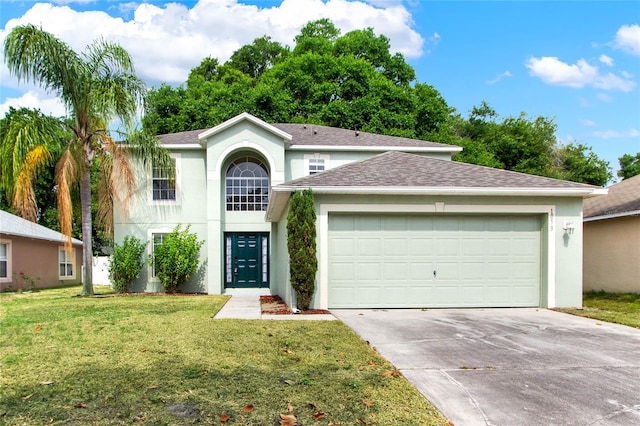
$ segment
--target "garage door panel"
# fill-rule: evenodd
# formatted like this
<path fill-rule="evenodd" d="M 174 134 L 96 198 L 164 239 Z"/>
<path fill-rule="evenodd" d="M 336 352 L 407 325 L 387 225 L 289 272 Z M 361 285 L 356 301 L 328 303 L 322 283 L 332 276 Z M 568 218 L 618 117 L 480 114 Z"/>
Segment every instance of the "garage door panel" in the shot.
<path fill-rule="evenodd" d="M 379 256 L 381 252 L 383 245 L 381 238 L 367 238 L 361 237 L 357 239 L 357 254 L 360 256 Z"/>
<path fill-rule="evenodd" d="M 416 261 L 416 262 L 412 261 L 407 264 L 408 276 L 409 280 L 414 281 L 424 281 L 430 279 L 432 276 L 433 271 L 433 267 L 431 263 L 422 262 Z"/>
<path fill-rule="evenodd" d="M 420 257 L 427 256 L 431 256 L 435 254 L 435 240 L 432 238 L 416 237 L 408 238 L 409 255 L 413 257 L 414 256 Z"/>
<path fill-rule="evenodd" d="M 385 256 L 404 256 L 408 255 L 407 242 L 407 237 L 403 238 L 385 238 L 383 243 L 384 251 Z"/>
<path fill-rule="evenodd" d="M 459 240 L 456 238 L 437 238 L 435 244 L 436 242 L 436 256 L 455 256 L 459 255 Z"/>
<path fill-rule="evenodd" d="M 503 238 L 491 237 L 486 239 L 486 254 L 491 257 L 498 257 L 503 258 L 511 253 L 511 244 L 509 238 Z"/>
<path fill-rule="evenodd" d="M 381 279 L 382 275 L 382 265 L 378 262 L 358 262 L 355 269 L 357 279 L 360 281 L 367 281 L 365 280 L 377 281 Z"/>
<path fill-rule="evenodd" d="M 372 308 L 397 307 L 481 307 L 539 306 L 540 290 L 540 220 L 534 216 L 458 216 L 378 214 L 342 215 L 329 215 L 329 308 L 367 307 Z"/>
<path fill-rule="evenodd" d="M 396 280 L 407 281 L 408 277 L 408 273 L 407 266 L 406 262 L 385 262 L 383 269 L 385 274 L 383 276 L 384 280 Z"/>
<path fill-rule="evenodd" d="M 470 237 L 466 238 L 461 238 L 462 255 L 467 256 L 474 256 L 481 257 L 485 255 L 485 248 L 484 239 L 480 237 Z"/>

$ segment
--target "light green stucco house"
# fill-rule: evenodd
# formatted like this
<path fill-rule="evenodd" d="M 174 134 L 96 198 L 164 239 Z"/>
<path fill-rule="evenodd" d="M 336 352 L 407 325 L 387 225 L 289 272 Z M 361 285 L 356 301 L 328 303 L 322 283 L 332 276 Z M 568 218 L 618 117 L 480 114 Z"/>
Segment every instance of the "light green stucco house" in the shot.
<path fill-rule="evenodd" d="M 269 124 L 245 112 L 209 130 L 192 131 L 159 136 L 176 161 L 176 182 L 169 181 L 163 170 L 138 167 L 140 185 L 126 217 L 116 213 L 115 238 L 119 244 L 127 234 L 149 242 L 149 250 L 178 224 L 189 225 L 205 243 L 201 251 L 202 268 L 182 291 L 211 293 L 260 292 L 280 295 L 288 304 L 295 306 L 295 296 L 290 286 L 286 234 L 286 219 L 290 195 L 297 190 L 312 188 L 317 209 L 318 261 L 317 287 L 312 308 L 497 307 L 561 307 L 582 305 L 582 199 L 603 192 L 598 187 L 449 161 L 461 147 L 315 125 L 293 124 Z M 148 265 L 134 286 L 137 291 L 161 291 L 161 286 Z"/>

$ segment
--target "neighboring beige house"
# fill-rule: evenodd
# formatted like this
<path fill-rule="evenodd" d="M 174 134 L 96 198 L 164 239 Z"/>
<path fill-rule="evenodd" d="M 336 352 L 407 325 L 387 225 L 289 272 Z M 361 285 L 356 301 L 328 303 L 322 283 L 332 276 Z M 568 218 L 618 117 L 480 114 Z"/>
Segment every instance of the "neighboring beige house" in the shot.
<path fill-rule="evenodd" d="M 611 292 L 627 292 L 640 293 L 640 174 L 611 186 L 607 195 L 584 200 L 584 240 L 583 287 L 585 291 L 600 290 Z"/>
<path fill-rule="evenodd" d="M 0 211 L 0 290 L 10 289 L 29 289 L 32 279 L 37 288 L 44 288 L 82 283 L 82 240 L 72 239 L 72 251 L 70 255 L 64 248 L 65 236 L 62 234 L 4 211 Z"/>

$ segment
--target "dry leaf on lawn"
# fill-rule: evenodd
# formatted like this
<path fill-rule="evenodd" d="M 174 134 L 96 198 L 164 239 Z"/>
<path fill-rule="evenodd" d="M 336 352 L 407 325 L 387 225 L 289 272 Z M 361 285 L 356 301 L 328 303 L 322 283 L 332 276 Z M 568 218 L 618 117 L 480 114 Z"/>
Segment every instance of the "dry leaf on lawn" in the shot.
<path fill-rule="evenodd" d="M 86 408 L 87 406 L 87 405 L 83 403 L 79 403 L 74 405 L 74 408 Z"/>
<path fill-rule="evenodd" d="M 281 418 L 280 422 L 279 422 L 281 426 L 296 426 L 297 424 L 297 420 L 295 416 L 293 415 L 288 415 L 280 414 L 280 418 Z"/>
<path fill-rule="evenodd" d="M 372 401 L 364 401 L 364 405 L 368 407 L 370 407 L 374 405 L 374 402 Z"/>
<path fill-rule="evenodd" d="M 230 418 L 229 414 L 223 413 L 220 415 L 220 421 L 224 423 L 225 422 L 227 422 Z"/>
<path fill-rule="evenodd" d="M 324 418 L 325 414 L 324 412 L 318 412 L 314 413 L 314 419 L 316 420 L 320 420 Z"/>
<path fill-rule="evenodd" d="M 288 407 L 288 411 L 291 412 L 293 412 L 294 408 L 290 402 L 287 407 Z"/>
<path fill-rule="evenodd" d="M 244 405 L 243 412 L 248 413 L 248 412 L 252 412 L 254 408 L 254 406 L 250 404 Z"/>
<path fill-rule="evenodd" d="M 39 325 L 35 327 L 34 330 L 36 332 L 38 332 L 42 330 L 42 326 L 40 325 Z"/>

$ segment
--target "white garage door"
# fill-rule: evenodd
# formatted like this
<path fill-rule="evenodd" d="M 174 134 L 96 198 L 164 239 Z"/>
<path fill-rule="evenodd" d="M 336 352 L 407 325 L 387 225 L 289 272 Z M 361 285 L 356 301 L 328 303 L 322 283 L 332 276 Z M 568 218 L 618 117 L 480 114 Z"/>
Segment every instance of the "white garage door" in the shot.
<path fill-rule="evenodd" d="M 329 308 L 468 307 L 537 307 L 540 303 L 540 219 L 536 216 L 462 216 L 359 214 L 334 214 L 329 216 Z"/>

